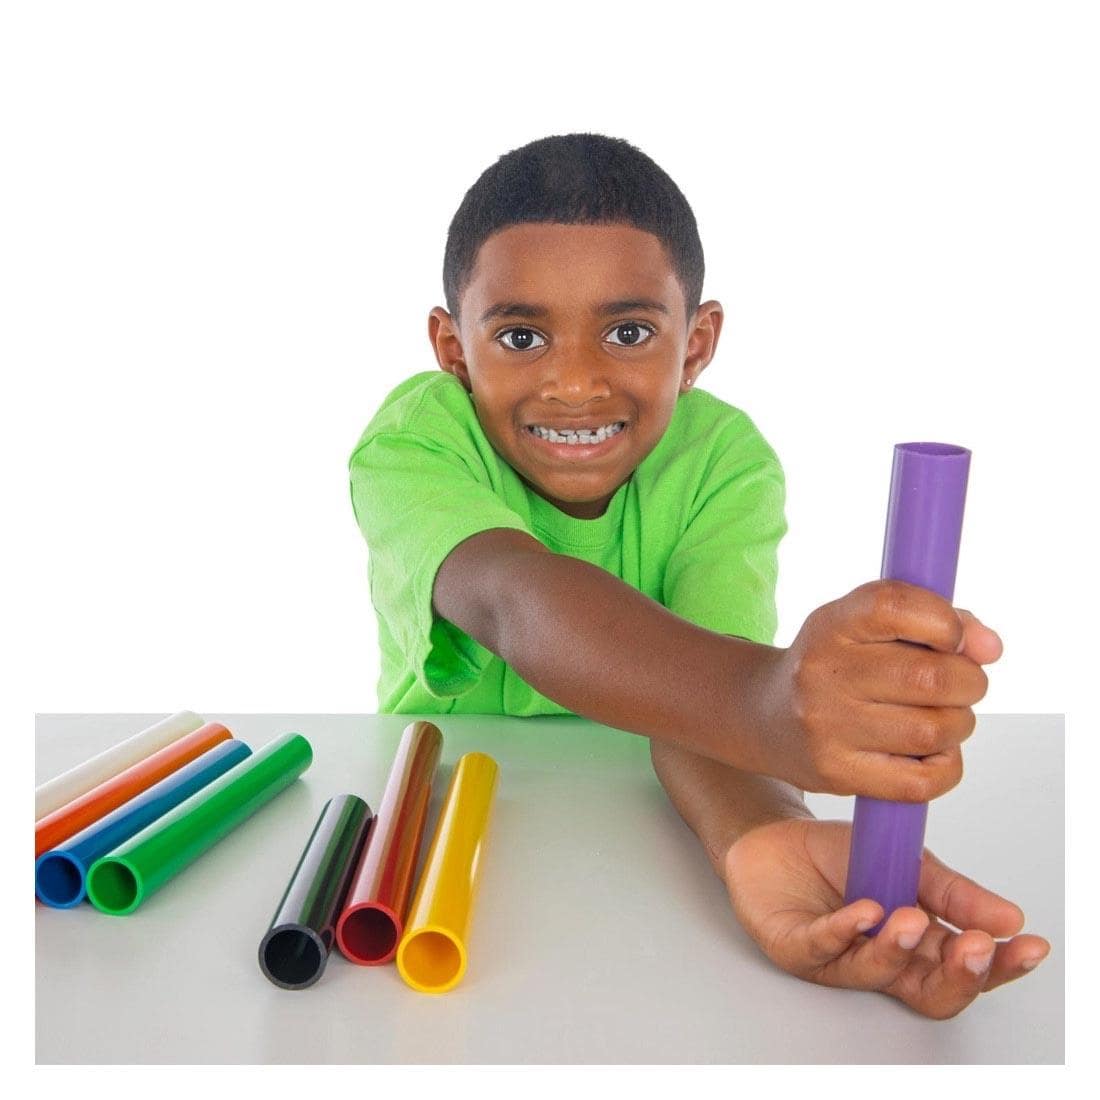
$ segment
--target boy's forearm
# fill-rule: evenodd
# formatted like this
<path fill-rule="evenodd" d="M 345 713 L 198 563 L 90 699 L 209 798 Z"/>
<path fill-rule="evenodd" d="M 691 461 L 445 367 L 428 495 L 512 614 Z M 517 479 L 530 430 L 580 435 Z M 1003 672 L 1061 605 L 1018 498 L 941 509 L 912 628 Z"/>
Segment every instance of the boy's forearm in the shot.
<path fill-rule="evenodd" d="M 754 771 L 769 771 L 766 754 L 771 716 L 766 678 L 780 650 L 708 631 L 684 620 L 602 569 L 571 557 L 554 554 L 521 533 L 502 531 L 484 532 L 457 547 L 439 569 L 435 589 L 436 611 L 494 651 L 532 687 L 574 712 L 607 725 L 675 742 L 704 755 Z"/>
<path fill-rule="evenodd" d="M 772 821 L 795 817 L 812 817 L 799 789 L 781 780 L 748 772 L 698 755 L 671 743 L 653 740 L 650 745 L 654 769 L 671 802 L 702 844 L 717 875 L 724 877 L 725 856 L 737 839 L 756 826 Z"/>

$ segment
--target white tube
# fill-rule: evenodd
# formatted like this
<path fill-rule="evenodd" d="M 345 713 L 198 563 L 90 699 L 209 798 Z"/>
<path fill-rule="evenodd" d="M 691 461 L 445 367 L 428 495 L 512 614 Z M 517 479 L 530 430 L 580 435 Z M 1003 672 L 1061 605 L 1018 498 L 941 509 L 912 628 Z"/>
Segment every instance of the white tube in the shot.
<path fill-rule="evenodd" d="M 133 765 L 201 726 L 205 719 L 189 711 L 181 711 L 162 720 L 37 787 L 35 791 L 35 813 L 36 821 Z"/>

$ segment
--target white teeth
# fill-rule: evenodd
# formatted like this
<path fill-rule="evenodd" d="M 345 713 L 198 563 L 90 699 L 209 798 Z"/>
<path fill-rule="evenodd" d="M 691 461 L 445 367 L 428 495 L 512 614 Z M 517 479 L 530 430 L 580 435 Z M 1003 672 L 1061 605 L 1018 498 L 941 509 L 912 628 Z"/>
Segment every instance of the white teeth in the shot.
<path fill-rule="evenodd" d="M 538 425 L 529 426 L 530 431 L 544 439 L 554 443 L 565 443 L 569 445 L 585 444 L 589 445 L 601 443 L 620 432 L 626 424 L 622 422 L 616 422 L 600 427 L 594 431 L 587 429 L 576 430 L 570 429 L 563 429 L 559 430 Z"/>

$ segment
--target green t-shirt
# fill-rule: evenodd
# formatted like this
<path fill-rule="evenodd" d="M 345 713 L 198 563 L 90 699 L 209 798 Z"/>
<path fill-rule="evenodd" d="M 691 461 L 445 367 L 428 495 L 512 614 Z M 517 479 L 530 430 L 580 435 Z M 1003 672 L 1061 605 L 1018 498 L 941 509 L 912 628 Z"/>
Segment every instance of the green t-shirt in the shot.
<path fill-rule="evenodd" d="M 526 531 L 553 551 L 596 564 L 689 621 L 711 630 L 771 644 L 776 627 L 777 546 L 787 529 L 784 514 L 785 482 L 777 456 L 744 412 L 699 389 L 681 395 L 665 435 L 613 497 L 603 517 L 586 520 L 568 516 L 529 489 L 485 437 L 468 393 L 452 375 L 436 370 L 415 375 L 390 392 L 364 432 L 350 460 L 352 505 L 368 546 L 370 594 L 377 614 L 381 663 L 377 705 L 382 713 L 570 714 L 568 710 L 534 690 L 498 657 L 432 610 L 432 591 L 437 570 L 455 545 L 481 531 L 497 527 Z"/>

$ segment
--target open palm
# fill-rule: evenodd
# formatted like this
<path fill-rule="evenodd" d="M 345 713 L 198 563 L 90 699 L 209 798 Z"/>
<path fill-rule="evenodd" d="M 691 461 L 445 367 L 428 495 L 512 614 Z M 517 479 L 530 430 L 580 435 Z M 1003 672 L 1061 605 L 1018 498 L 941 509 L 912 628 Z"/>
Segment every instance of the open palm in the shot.
<path fill-rule="evenodd" d="M 919 906 L 897 909 L 873 938 L 861 934 L 882 920 L 883 908 L 868 898 L 842 904 L 852 826 L 845 822 L 789 819 L 758 826 L 741 837 L 726 854 L 725 878 L 737 918 L 770 959 L 794 975 L 819 984 L 879 991 L 894 996 L 925 1016 L 942 1019 L 956 1015 L 981 993 L 1024 975 L 1049 953 L 1050 944 L 1040 936 L 1019 933 L 1025 918 L 1019 907 L 942 864 L 927 848 L 923 856 L 919 890 Z M 993 937 L 1012 937 L 997 943 Z"/>

